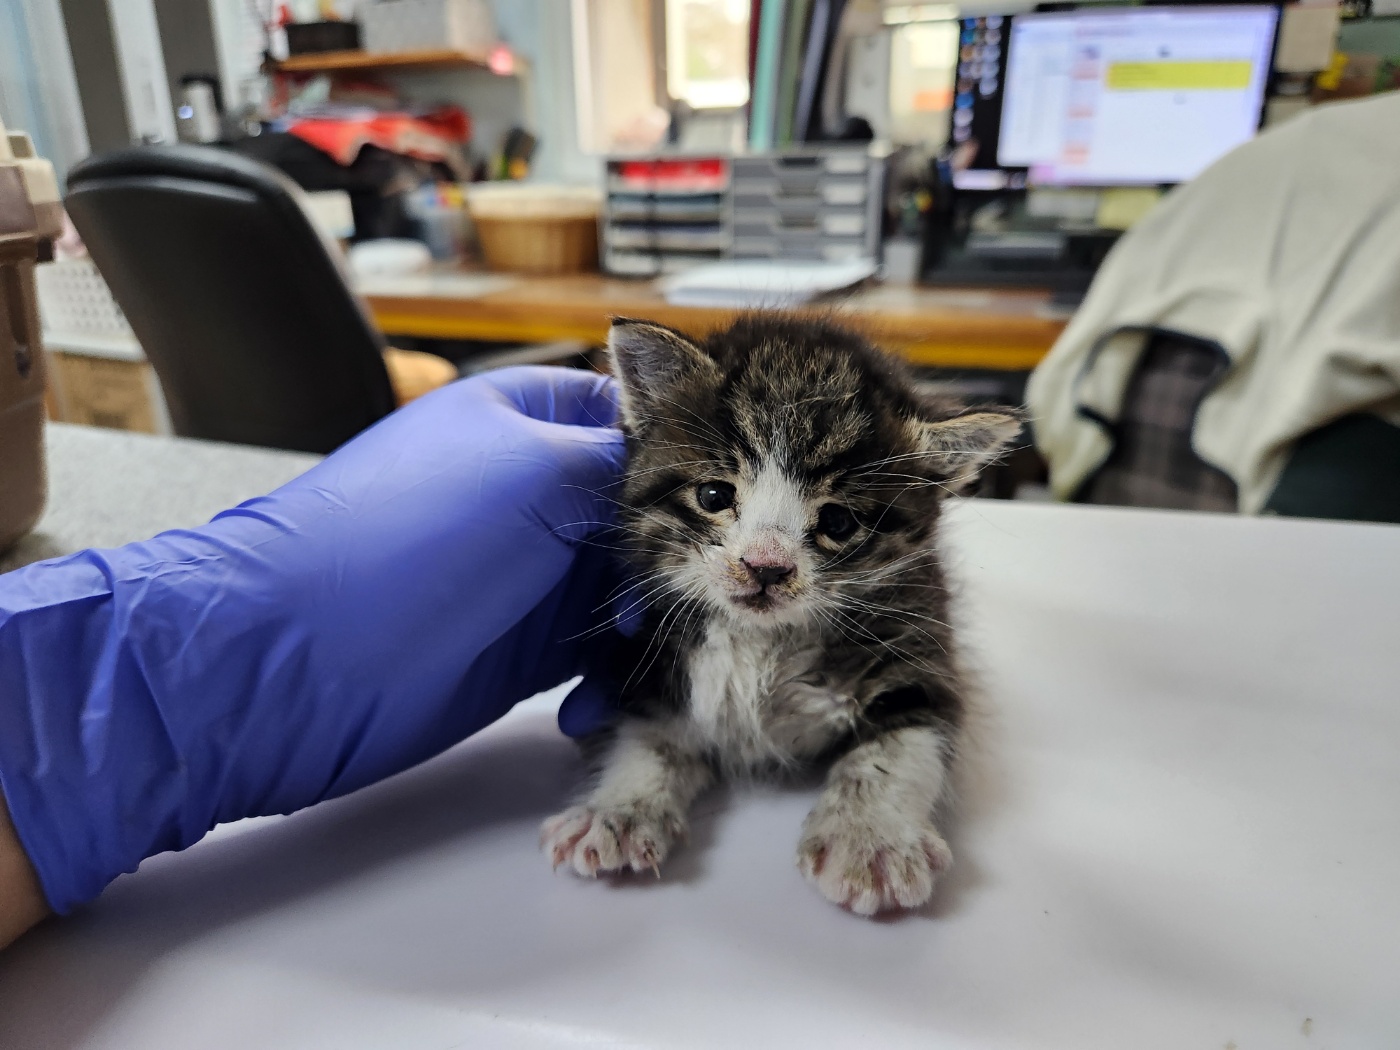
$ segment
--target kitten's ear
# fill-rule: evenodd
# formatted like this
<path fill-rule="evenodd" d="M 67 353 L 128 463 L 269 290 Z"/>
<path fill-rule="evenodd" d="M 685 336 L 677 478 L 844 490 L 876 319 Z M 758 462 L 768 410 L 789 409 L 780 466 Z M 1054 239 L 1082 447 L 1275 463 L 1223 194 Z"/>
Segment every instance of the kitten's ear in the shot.
<path fill-rule="evenodd" d="M 717 382 L 720 376 L 717 364 L 688 338 L 666 327 L 648 322 L 614 317 L 609 334 L 608 345 L 614 372 L 620 383 L 623 422 L 634 429 L 653 412 L 658 404 L 675 398 L 670 392 L 687 378 L 711 378 Z"/>
<path fill-rule="evenodd" d="M 1018 415 L 1009 410 L 973 411 L 953 418 L 934 421 L 916 420 L 909 423 L 919 447 L 954 487 L 968 483 L 1013 440 L 1021 430 L 1022 422 Z"/>

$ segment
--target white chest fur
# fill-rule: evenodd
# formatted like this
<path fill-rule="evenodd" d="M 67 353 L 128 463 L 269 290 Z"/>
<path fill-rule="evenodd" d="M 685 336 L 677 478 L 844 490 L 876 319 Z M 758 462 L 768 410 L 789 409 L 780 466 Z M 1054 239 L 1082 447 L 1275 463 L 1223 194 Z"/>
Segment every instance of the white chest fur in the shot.
<path fill-rule="evenodd" d="M 690 691 L 689 730 L 726 765 L 749 768 L 775 763 L 785 764 L 816 756 L 852 726 L 855 704 L 839 683 L 830 682 L 822 671 L 821 638 L 814 632 L 786 631 L 774 633 L 738 628 L 718 620 L 712 622 L 702 643 L 692 652 L 689 663 Z"/>

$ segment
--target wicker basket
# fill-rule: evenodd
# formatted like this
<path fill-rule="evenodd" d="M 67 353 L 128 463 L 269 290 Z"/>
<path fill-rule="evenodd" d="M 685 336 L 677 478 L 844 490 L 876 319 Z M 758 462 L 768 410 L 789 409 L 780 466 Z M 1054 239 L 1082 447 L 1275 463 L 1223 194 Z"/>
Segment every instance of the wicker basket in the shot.
<path fill-rule="evenodd" d="M 487 184 L 470 188 L 466 201 L 488 266 L 494 270 L 541 275 L 576 273 L 595 270 L 598 262 L 598 218 L 601 211 L 601 194 L 595 189 L 509 184 Z"/>

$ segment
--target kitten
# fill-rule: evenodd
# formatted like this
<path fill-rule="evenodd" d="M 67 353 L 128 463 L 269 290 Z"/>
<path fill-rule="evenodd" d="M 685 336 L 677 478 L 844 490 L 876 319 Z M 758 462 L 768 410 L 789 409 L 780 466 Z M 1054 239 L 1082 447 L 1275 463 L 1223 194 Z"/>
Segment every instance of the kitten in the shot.
<path fill-rule="evenodd" d="M 690 803 L 717 777 L 829 765 L 825 789 L 803 826 L 797 864 L 827 898 L 862 915 L 924 904 L 952 857 L 934 822 L 965 711 L 935 534 L 940 497 L 970 480 L 1021 428 L 1018 418 L 1003 411 L 971 411 L 921 395 L 903 368 L 856 335 L 832 322 L 749 316 L 698 344 L 670 329 L 642 321 L 616 320 L 609 336 L 629 451 L 619 528 L 648 613 L 627 660 L 621 719 L 606 743 L 600 778 L 584 802 L 544 822 L 541 841 L 553 862 L 580 873 L 656 870 L 685 831 Z"/>

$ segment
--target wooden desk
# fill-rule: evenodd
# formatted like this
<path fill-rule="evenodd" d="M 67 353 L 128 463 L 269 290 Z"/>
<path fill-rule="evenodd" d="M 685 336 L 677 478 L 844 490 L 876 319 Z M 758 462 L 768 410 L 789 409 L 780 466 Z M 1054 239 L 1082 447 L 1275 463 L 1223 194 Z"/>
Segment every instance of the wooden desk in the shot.
<path fill-rule="evenodd" d="M 734 311 L 669 305 L 650 281 L 584 275 L 552 278 L 515 278 L 510 286 L 476 297 L 414 294 L 404 281 L 394 294 L 365 295 L 377 324 L 389 335 L 510 342 L 547 342 L 569 338 L 603 344 L 611 315 L 645 318 L 698 334 L 723 324 Z M 934 289 L 873 285 L 854 292 L 835 304 L 838 312 L 867 331 L 876 341 L 919 365 L 1011 371 L 1029 370 L 1044 356 L 1066 323 L 1069 312 L 1052 306 L 1047 292 L 964 289 Z M 828 301 L 819 309 L 832 309 Z"/>

